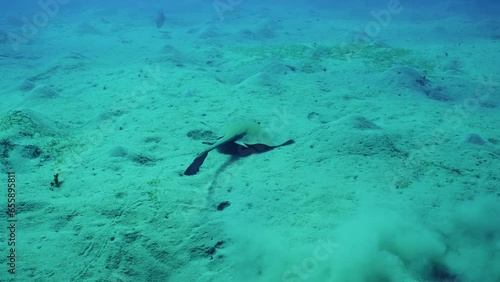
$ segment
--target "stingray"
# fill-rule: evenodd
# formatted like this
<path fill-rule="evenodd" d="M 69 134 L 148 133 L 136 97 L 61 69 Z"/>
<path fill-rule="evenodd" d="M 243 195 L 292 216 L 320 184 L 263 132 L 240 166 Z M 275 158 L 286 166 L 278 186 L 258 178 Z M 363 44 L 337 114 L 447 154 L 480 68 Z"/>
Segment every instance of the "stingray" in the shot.
<path fill-rule="evenodd" d="M 184 175 L 192 175 L 196 174 L 206 158 L 209 152 L 213 150 L 229 143 L 234 143 L 245 148 L 257 145 L 261 145 L 269 148 L 273 148 L 293 143 L 293 140 L 271 129 L 262 127 L 259 122 L 247 121 L 242 121 L 228 126 L 225 130 L 225 135 L 216 142 L 199 154 L 184 172 Z"/>

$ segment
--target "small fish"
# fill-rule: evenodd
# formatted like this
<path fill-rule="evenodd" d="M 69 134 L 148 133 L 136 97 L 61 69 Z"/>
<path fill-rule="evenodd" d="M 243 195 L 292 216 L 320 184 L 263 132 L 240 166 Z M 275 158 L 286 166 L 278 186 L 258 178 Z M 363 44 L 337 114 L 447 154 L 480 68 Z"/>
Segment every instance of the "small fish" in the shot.
<path fill-rule="evenodd" d="M 158 15 L 155 21 L 156 23 L 156 25 L 158 29 L 162 27 L 165 21 L 165 16 L 162 10 L 161 9 L 158 13 Z"/>

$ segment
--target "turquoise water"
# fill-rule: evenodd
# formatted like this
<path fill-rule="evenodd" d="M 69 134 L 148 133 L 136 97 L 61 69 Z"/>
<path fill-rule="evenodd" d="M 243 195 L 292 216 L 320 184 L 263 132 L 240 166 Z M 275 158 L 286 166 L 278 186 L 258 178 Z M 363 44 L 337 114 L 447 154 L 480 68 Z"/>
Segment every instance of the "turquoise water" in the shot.
<path fill-rule="evenodd" d="M 96 1 L 50 0 L 0 3 L 0 79 L 2 100 L 0 111 L 0 167 L 4 176 L 0 200 L 7 209 L 2 217 L 0 281 L 339 281 L 343 282 L 428 281 L 500 281 L 500 207 L 499 203 L 500 109 L 500 37 L 499 4 L 492 1 L 263 1 L 218 0 L 152 1 Z"/>

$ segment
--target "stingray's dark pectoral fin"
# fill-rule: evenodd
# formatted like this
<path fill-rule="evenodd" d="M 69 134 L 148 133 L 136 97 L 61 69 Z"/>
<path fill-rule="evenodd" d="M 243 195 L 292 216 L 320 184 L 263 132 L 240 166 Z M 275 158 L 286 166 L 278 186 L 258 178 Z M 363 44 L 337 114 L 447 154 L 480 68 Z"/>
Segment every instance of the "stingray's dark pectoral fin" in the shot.
<path fill-rule="evenodd" d="M 195 175 L 199 170 L 199 169 L 203 163 L 206 158 L 208 154 L 208 152 L 205 152 L 194 159 L 192 163 L 189 166 L 184 172 L 184 175 Z"/>
<path fill-rule="evenodd" d="M 284 146 L 293 144 L 296 142 L 292 139 L 289 140 L 284 143 L 278 146 Z"/>

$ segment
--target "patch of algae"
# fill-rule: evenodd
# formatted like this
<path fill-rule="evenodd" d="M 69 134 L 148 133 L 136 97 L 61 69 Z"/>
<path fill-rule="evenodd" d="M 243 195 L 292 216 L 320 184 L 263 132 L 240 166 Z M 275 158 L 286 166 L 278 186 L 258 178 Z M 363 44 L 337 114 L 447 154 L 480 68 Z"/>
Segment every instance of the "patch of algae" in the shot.
<path fill-rule="evenodd" d="M 317 65 L 321 62 L 327 60 L 335 60 L 348 62 L 352 60 L 362 61 L 367 68 L 375 70 L 384 70 L 397 65 L 405 65 L 419 69 L 429 74 L 434 72 L 436 65 L 432 60 L 424 58 L 416 52 L 408 49 L 400 48 L 386 48 L 368 44 L 353 44 L 322 45 L 318 44 L 311 46 L 303 44 L 294 44 L 277 46 L 251 47 L 236 47 L 231 49 L 232 52 L 247 57 L 253 57 L 257 60 L 263 57 L 271 57 L 286 60 L 303 60 L 306 67 L 312 69 L 312 66 Z"/>
<path fill-rule="evenodd" d="M 75 154 L 82 151 L 85 145 L 76 138 L 67 135 L 62 131 L 51 125 L 47 122 L 42 122 L 36 118 L 28 111 L 16 110 L 0 116 L 0 139 L 2 143 L 8 144 L 12 144 L 8 150 L 3 150 L 6 152 L 0 158 L 0 163 L 5 166 L 9 163 L 8 159 L 9 151 L 11 151 L 17 146 L 35 145 L 41 149 L 42 153 L 39 159 L 41 163 L 51 159 L 57 165 L 67 162 Z"/>
<path fill-rule="evenodd" d="M 231 48 L 231 51 L 240 55 L 251 57 L 255 56 L 264 57 L 273 57 L 283 59 L 298 59 L 302 58 L 305 52 L 311 48 L 307 46 L 302 44 L 290 44 L 292 45 L 276 46 L 270 46 L 248 47 L 237 47 Z"/>

